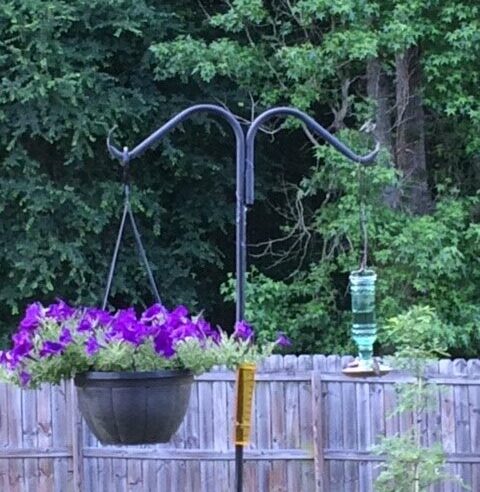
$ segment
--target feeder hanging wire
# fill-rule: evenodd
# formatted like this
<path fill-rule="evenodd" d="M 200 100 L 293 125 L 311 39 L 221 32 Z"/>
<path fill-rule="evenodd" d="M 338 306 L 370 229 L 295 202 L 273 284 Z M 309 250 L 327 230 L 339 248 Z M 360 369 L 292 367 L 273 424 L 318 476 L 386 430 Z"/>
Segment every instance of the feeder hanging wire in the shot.
<path fill-rule="evenodd" d="M 368 221 L 365 198 L 367 186 L 366 179 L 366 171 L 364 166 L 358 166 L 357 170 L 358 182 L 358 194 L 359 216 L 360 229 L 362 245 L 362 250 L 359 270 L 362 272 L 367 269 L 368 257 Z"/>

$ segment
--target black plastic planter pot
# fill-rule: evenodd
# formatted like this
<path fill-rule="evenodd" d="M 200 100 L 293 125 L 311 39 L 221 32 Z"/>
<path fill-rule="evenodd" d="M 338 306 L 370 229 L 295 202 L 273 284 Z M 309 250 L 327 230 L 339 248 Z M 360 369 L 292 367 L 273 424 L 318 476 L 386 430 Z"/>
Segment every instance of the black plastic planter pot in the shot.
<path fill-rule="evenodd" d="M 102 444 L 147 444 L 168 442 L 183 420 L 189 403 L 193 375 L 188 371 L 173 371 L 137 372 L 90 372 L 75 376 L 80 411 L 92 432 Z"/>

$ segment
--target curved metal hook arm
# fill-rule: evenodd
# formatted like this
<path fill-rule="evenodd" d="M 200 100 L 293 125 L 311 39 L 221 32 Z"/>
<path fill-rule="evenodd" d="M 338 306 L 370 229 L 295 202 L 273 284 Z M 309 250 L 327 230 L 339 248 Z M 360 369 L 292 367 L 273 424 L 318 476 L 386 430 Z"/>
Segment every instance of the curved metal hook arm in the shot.
<path fill-rule="evenodd" d="M 114 146 L 111 142 L 111 135 L 114 130 L 110 131 L 107 140 L 107 146 L 111 155 L 125 163 L 139 156 L 150 147 L 159 141 L 168 133 L 193 114 L 204 112 L 220 116 L 229 123 L 234 133 L 236 141 L 236 317 L 237 321 L 243 320 L 245 308 L 246 262 L 246 210 L 244 201 L 245 193 L 245 138 L 243 130 L 239 122 L 231 112 L 218 105 L 206 104 L 200 104 L 189 107 L 176 115 L 131 150 L 122 151 Z"/>
<path fill-rule="evenodd" d="M 363 156 L 357 155 L 348 147 L 326 130 L 326 129 L 305 113 L 295 108 L 285 107 L 278 107 L 267 110 L 256 118 L 252 123 L 247 134 L 246 141 L 246 205 L 253 205 L 254 201 L 254 145 L 256 135 L 261 125 L 267 120 L 277 116 L 293 116 L 299 119 L 311 130 L 325 140 L 346 157 L 355 162 L 366 165 L 372 164 L 380 149 L 380 144 L 377 142 L 375 149 L 367 155 Z"/>
<path fill-rule="evenodd" d="M 129 152 L 129 158 L 130 160 L 138 157 L 150 147 L 161 140 L 164 136 L 193 114 L 204 112 L 211 113 L 223 117 L 231 126 L 237 139 L 244 141 L 244 135 L 240 124 L 232 113 L 220 106 L 211 104 L 199 104 L 190 107 L 182 111 L 173 117 L 158 129 L 141 142 Z M 112 156 L 119 159 L 123 158 L 123 152 L 111 144 L 111 135 L 114 129 L 111 129 L 107 139 L 107 147 Z"/>

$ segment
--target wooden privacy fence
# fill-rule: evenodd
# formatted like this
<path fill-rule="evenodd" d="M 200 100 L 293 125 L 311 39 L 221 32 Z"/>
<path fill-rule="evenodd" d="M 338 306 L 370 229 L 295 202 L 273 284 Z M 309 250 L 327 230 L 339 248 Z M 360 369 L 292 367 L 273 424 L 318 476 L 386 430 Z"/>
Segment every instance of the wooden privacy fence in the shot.
<path fill-rule="evenodd" d="M 37 391 L 24 391 L 0 383 L 0 491 L 17 492 L 229 492 L 233 490 L 234 472 L 232 430 L 234 398 L 234 374 L 218 371 L 199 376 L 194 386 L 189 410 L 182 426 L 171 442 L 164 445 L 126 447 L 100 446 L 78 414 L 73 386 L 69 383 L 56 387 L 47 386 Z M 245 492 L 371 492 L 381 458 L 371 454 L 370 449 L 380 435 L 392 435 L 410 426 L 412 416 L 390 417 L 396 398 L 394 382 L 408 379 L 405 375 L 393 374 L 386 377 L 353 380 L 342 375 L 341 368 L 350 359 L 333 356 L 273 356 L 265 362 L 258 374 L 253 419 L 252 444 L 246 449 Z M 432 380 L 439 383 L 436 406 L 424 416 L 422 427 L 424 444 L 440 441 L 448 455 L 448 471 L 460 475 L 473 491 L 480 491 L 480 360 L 441 360 L 431 370 Z M 458 484 L 446 483 L 434 488 L 435 492 L 460 491 Z"/>

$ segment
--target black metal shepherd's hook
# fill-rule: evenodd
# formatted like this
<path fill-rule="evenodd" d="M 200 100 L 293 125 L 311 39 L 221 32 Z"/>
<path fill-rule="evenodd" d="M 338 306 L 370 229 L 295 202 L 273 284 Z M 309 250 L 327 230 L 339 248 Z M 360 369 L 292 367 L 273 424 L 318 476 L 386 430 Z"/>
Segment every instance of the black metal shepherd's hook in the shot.
<path fill-rule="evenodd" d="M 244 319 L 245 305 L 246 250 L 246 209 L 244 201 L 245 193 L 245 136 L 240 124 L 232 113 L 220 106 L 209 104 L 198 104 L 190 107 L 179 113 L 131 150 L 126 153 L 111 144 L 109 135 L 107 142 L 108 149 L 112 156 L 124 162 L 138 157 L 150 147 L 161 140 L 164 136 L 193 114 L 200 113 L 210 113 L 221 117 L 227 121 L 232 128 L 236 139 L 236 322 Z"/>
<path fill-rule="evenodd" d="M 360 156 L 356 154 L 348 147 L 340 141 L 312 118 L 305 113 L 295 108 L 285 107 L 277 107 L 265 111 L 256 118 L 251 124 L 246 137 L 246 193 L 245 202 L 248 207 L 254 204 L 254 150 L 255 138 L 261 126 L 268 120 L 280 116 L 286 117 L 291 116 L 295 117 L 302 121 L 308 128 L 320 137 L 321 137 L 347 158 L 355 162 L 366 165 L 372 165 L 380 149 L 380 144 L 377 142 L 375 149 L 365 156 Z"/>
<path fill-rule="evenodd" d="M 110 143 L 110 134 L 106 144 L 112 156 L 124 162 L 128 162 L 137 157 L 150 147 L 159 141 L 169 132 L 193 114 L 203 112 L 211 113 L 222 117 L 229 123 L 234 132 L 236 140 L 236 321 L 243 321 L 245 312 L 246 260 L 246 215 L 247 205 L 254 205 L 254 140 L 261 125 L 269 119 L 278 116 L 296 116 L 314 132 L 336 148 L 340 152 L 351 160 L 363 164 L 371 164 L 379 151 L 378 143 L 375 150 L 365 156 L 358 156 L 309 116 L 295 108 L 281 107 L 271 109 L 264 112 L 251 123 L 246 140 L 241 126 L 233 114 L 220 106 L 208 104 L 201 104 L 190 107 L 179 113 L 130 151 L 128 149 L 120 150 Z M 236 492 L 243 492 L 243 446 L 236 444 L 235 453 L 236 468 L 235 481 Z"/>
<path fill-rule="evenodd" d="M 285 107 L 277 107 L 268 110 L 259 115 L 251 124 L 246 136 L 246 171 L 245 198 L 245 206 L 252 206 L 254 203 L 254 150 L 255 138 L 262 124 L 272 118 L 280 116 L 286 117 L 293 116 L 299 119 L 312 131 L 325 140 L 346 157 L 355 162 L 366 165 L 372 164 L 381 146 L 377 143 L 375 149 L 370 153 L 364 156 L 360 156 L 355 153 L 330 133 L 312 118 L 303 112 L 295 108 Z M 243 446 L 237 446 L 235 454 L 236 460 L 236 492 L 243 492 Z"/>

